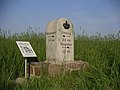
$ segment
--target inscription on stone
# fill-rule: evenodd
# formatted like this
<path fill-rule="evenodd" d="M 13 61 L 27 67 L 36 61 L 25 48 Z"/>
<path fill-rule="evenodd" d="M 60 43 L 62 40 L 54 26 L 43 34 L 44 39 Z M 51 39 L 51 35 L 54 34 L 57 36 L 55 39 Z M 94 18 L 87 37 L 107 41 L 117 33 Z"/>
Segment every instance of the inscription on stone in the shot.
<path fill-rule="evenodd" d="M 45 34 L 46 32 L 46 60 L 50 62 L 53 62 L 58 63 L 60 61 L 74 61 L 74 30 L 72 22 L 69 20 L 64 18 L 60 18 L 60 19 L 49 22 L 47 26 L 46 30 Z"/>

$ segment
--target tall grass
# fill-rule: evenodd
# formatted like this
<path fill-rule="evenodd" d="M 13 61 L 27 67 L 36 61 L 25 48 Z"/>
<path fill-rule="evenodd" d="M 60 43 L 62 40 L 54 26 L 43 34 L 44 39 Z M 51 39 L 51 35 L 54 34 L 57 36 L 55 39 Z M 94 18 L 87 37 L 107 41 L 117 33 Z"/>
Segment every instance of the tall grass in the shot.
<path fill-rule="evenodd" d="M 112 89 L 115 90 L 119 90 L 120 88 L 120 37 L 119 33 L 115 35 L 100 36 L 102 35 L 98 34 L 95 36 L 81 35 L 77 35 L 75 38 L 75 60 L 80 60 L 87 61 L 90 65 L 89 69 L 75 72 L 73 72 L 64 76 L 62 75 L 54 77 L 50 77 L 49 75 L 44 75 L 39 78 L 31 78 L 27 81 L 22 84 L 15 84 L 10 81 L 13 80 L 17 77 L 23 77 L 24 75 L 24 59 L 21 54 L 16 44 L 15 40 L 20 40 L 29 41 L 38 56 L 39 61 L 43 61 L 46 59 L 45 52 L 45 35 L 42 33 L 36 33 L 30 30 L 24 33 L 11 35 L 10 33 L 0 29 L 0 90 L 108 90 Z"/>

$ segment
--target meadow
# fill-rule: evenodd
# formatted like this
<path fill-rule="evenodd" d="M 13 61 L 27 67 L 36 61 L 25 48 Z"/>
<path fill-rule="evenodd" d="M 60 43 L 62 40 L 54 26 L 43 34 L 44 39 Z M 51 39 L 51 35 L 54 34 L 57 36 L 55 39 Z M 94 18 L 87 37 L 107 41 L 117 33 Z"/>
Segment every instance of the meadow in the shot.
<path fill-rule="evenodd" d="M 21 84 L 16 84 L 10 81 L 14 80 L 18 77 L 24 77 L 24 59 L 21 54 L 16 44 L 16 40 L 29 41 L 38 56 L 39 61 L 43 61 L 46 59 L 45 52 L 46 48 L 45 39 L 45 34 L 43 33 L 35 33 L 34 31 L 30 30 L 27 31 L 20 34 L 15 34 L 11 35 L 9 31 L 6 31 L 2 29 L 0 29 L 0 90 L 120 90 L 120 33 L 115 34 L 111 34 L 104 36 L 98 33 L 96 35 L 92 36 L 88 36 L 87 34 L 82 35 L 84 34 L 75 35 L 74 41 L 75 40 L 74 46 L 75 52 L 74 56 L 75 60 L 81 60 L 85 61 L 89 63 L 89 67 L 87 70 L 75 71 L 70 74 L 56 76 L 52 77 L 48 75 L 43 75 L 39 78 L 31 78 L 23 83 Z"/>

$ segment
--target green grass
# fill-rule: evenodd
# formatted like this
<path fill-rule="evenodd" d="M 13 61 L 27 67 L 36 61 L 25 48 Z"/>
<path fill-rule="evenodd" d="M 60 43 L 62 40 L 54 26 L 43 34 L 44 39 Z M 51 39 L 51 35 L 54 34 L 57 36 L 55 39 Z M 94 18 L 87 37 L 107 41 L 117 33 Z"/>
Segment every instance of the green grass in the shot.
<path fill-rule="evenodd" d="M 103 37 L 100 35 L 92 36 L 90 37 L 86 35 L 85 36 L 81 35 L 77 35 L 75 38 L 75 60 L 80 60 L 87 61 L 90 65 L 89 69 L 83 71 L 79 71 L 73 72 L 70 74 L 51 77 L 48 75 L 44 75 L 39 78 L 31 78 L 27 81 L 22 84 L 21 85 L 12 83 L 11 80 L 13 80 L 17 77 L 23 77 L 24 75 L 24 59 L 21 54 L 17 46 L 15 41 L 18 40 L 22 40 L 29 41 L 38 56 L 39 61 L 44 61 L 46 56 L 45 55 L 45 36 L 42 32 L 37 34 L 32 31 L 28 31 L 22 34 L 10 35 L 10 33 L 3 31 L 5 30 L 0 29 L 0 90 L 110 90 L 108 89 L 119 90 L 120 88 L 120 37 L 119 33 L 116 35 L 108 35 Z"/>

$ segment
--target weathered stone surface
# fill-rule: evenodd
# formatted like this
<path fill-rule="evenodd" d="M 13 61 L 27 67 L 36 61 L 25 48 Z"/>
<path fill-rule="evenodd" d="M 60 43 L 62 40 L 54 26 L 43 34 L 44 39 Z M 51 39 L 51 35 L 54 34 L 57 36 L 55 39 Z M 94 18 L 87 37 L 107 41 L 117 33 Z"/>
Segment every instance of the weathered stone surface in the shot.
<path fill-rule="evenodd" d="M 49 64 L 48 70 L 48 74 L 52 76 L 56 75 L 60 75 L 62 72 L 62 66 L 58 64 Z"/>
<path fill-rule="evenodd" d="M 41 70 L 41 64 L 38 62 L 34 62 L 30 64 L 30 75 L 33 76 L 40 76 Z"/>
<path fill-rule="evenodd" d="M 66 64 L 65 63 L 65 68 L 69 70 L 71 71 L 69 72 L 77 70 L 85 69 L 89 67 L 89 64 L 87 62 L 79 61 L 73 61 L 75 62 L 70 62 Z"/>
<path fill-rule="evenodd" d="M 61 64 L 53 64 L 44 62 L 34 63 L 30 65 L 30 70 L 31 68 L 30 73 L 30 75 L 33 76 L 39 76 L 43 74 L 44 75 L 45 74 L 49 74 L 47 75 L 53 76 L 62 74 L 66 74 L 64 73 L 67 72 L 71 73 L 73 71 L 84 69 L 88 68 L 89 66 L 90 65 L 86 62 L 80 61 L 73 61 L 71 62 L 67 62 L 63 64 L 59 65 Z"/>
<path fill-rule="evenodd" d="M 60 19 L 55 20 L 48 23 L 46 30 L 45 34 L 46 32 L 46 61 L 50 63 L 54 63 L 59 64 L 59 62 L 64 61 L 74 61 L 74 30 L 72 22 L 69 20 L 64 18 L 60 18 Z"/>
<path fill-rule="evenodd" d="M 25 81 L 25 79 L 21 77 L 22 78 L 18 77 L 14 80 L 12 80 L 12 83 L 17 84 L 23 84 Z"/>

